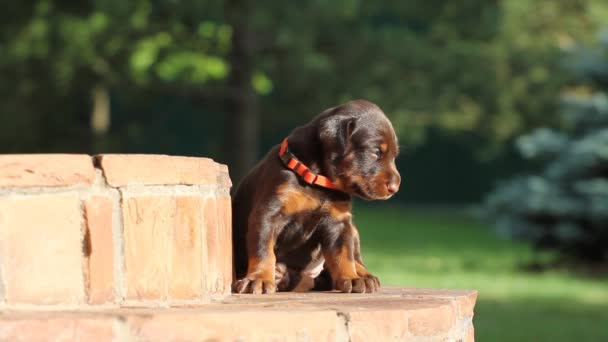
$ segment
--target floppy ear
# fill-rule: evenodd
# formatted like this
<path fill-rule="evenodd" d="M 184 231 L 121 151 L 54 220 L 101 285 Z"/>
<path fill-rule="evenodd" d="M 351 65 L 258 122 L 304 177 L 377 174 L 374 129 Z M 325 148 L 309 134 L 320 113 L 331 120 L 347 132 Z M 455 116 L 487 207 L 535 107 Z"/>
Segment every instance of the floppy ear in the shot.
<path fill-rule="evenodd" d="M 324 151 L 328 154 L 329 158 L 333 160 L 338 157 L 344 156 L 348 150 L 351 144 L 351 137 L 356 125 L 356 120 L 354 117 L 347 115 L 334 115 L 321 120 L 319 128 L 319 138 L 323 146 Z"/>

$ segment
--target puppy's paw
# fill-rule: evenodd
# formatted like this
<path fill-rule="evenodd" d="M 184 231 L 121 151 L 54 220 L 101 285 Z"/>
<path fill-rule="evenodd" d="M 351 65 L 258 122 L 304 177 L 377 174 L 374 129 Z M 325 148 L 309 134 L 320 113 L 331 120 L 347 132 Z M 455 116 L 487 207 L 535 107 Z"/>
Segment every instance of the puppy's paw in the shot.
<path fill-rule="evenodd" d="M 339 279 L 334 282 L 334 287 L 335 289 L 345 293 L 371 293 L 376 292 L 380 288 L 380 284 L 378 278 L 370 274 L 362 277 L 351 279 Z"/>
<path fill-rule="evenodd" d="M 356 264 L 356 272 L 359 277 L 363 278 L 366 286 L 366 292 L 368 293 L 377 292 L 381 286 L 379 279 L 368 271 L 362 263 L 358 262 Z"/>
<path fill-rule="evenodd" d="M 272 280 L 263 279 L 258 276 L 249 275 L 244 278 L 237 281 L 234 285 L 233 292 L 241 294 L 245 293 L 258 294 L 268 294 L 276 292 L 276 284 L 274 279 Z"/>
<path fill-rule="evenodd" d="M 335 289 L 344 293 L 363 293 L 366 291 L 366 287 L 365 282 L 363 278 L 356 278 L 354 279 L 339 279 L 334 281 L 334 289 Z"/>
<path fill-rule="evenodd" d="M 366 293 L 370 293 L 377 292 L 380 288 L 380 282 L 378 278 L 370 273 L 365 274 L 361 277 L 364 281 L 365 285 L 365 291 Z"/>

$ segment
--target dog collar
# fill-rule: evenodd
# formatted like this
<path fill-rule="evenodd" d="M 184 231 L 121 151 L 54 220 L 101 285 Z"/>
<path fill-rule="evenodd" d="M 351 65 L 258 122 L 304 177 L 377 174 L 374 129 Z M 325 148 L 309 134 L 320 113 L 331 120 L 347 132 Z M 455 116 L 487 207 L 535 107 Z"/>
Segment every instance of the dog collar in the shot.
<path fill-rule="evenodd" d="M 282 143 L 279 152 L 279 157 L 285 166 L 289 169 L 293 171 L 301 177 L 305 182 L 309 184 L 327 188 L 334 190 L 340 190 L 336 185 L 332 183 L 330 179 L 324 176 L 316 174 L 310 170 L 307 166 L 302 163 L 289 151 L 288 144 L 288 140 L 289 139 L 285 138 Z"/>

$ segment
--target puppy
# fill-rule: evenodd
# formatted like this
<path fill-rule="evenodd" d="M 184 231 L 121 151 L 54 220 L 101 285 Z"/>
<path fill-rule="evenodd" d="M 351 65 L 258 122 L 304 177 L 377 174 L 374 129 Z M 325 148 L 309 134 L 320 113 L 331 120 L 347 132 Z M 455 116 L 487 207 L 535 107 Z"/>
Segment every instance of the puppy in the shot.
<path fill-rule="evenodd" d="M 274 147 L 241 182 L 233 197 L 233 245 L 236 279 L 232 290 L 237 293 L 271 293 L 278 291 L 338 290 L 344 292 L 376 292 L 380 285 L 378 278 L 368 272 L 361 257 L 358 231 L 352 221 L 352 195 L 368 200 L 388 199 L 399 190 L 400 176 L 395 165 L 395 159 L 399 151 L 396 137 L 391 123 L 379 107 L 365 100 L 356 100 L 324 111 L 306 125 L 296 128 L 281 144 Z"/>

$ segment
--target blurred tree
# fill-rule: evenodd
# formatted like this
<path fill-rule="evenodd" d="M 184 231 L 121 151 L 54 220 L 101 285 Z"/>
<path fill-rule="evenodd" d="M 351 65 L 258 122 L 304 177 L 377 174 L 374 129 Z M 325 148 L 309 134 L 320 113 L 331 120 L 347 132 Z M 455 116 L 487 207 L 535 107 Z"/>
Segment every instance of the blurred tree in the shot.
<path fill-rule="evenodd" d="M 262 145 L 278 142 L 287 131 L 327 107 L 355 98 L 367 98 L 381 105 L 392 118 L 404 143 L 423 142 L 429 128 L 458 136 L 474 135 L 464 140 L 472 147 L 496 148 L 516 134 L 555 119 L 545 114 L 554 112 L 557 94 L 569 78 L 559 66 L 559 52 L 573 41 L 585 40 L 605 15 L 607 5 L 604 0 L 522 1 L 497 0 L 364 2 L 357 0 L 318 1 L 310 0 L 288 4 L 266 0 L 195 1 L 139 0 L 135 1 L 95 0 L 76 3 L 58 0 L 33 0 L 7 3 L 0 15 L 0 123 L 0 144 L 3 152 L 54 151 L 97 152 L 101 151 L 158 152 L 204 154 L 229 162 L 235 180 L 253 164 Z"/>
<path fill-rule="evenodd" d="M 596 87 L 582 86 L 571 89 L 564 99 L 562 114 L 563 130 L 543 128 L 517 139 L 519 149 L 523 156 L 543 163 L 543 170 L 535 175 L 516 178 L 500 186 L 487 199 L 487 208 L 500 231 L 510 236 L 530 240 L 538 247 L 555 249 L 564 256 L 590 262 L 608 263 L 608 33 L 604 35 L 603 49 L 580 50 L 576 55 L 576 61 L 572 66 Z"/>
<path fill-rule="evenodd" d="M 388 2 L 364 2 L 353 0 L 342 0 L 328 4 L 316 1 L 300 2 L 297 7 L 265 6 L 257 22 L 270 45 L 262 53 L 265 69 L 273 83 L 273 92 L 263 103 L 264 108 L 273 107 L 278 109 L 267 111 L 282 116 L 266 127 L 275 127 L 288 120 L 293 127 L 293 112 L 309 117 L 326 107 L 357 97 L 367 98 L 380 104 L 393 119 L 404 142 L 420 142 L 425 138 L 428 128 L 435 127 L 446 133 L 473 134 L 486 144 L 475 145 L 495 148 L 519 133 L 556 119 L 545 114 L 554 112 L 557 104 L 556 97 L 570 76 L 559 65 L 562 49 L 568 47 L 568 42 L 588 40 L 604 16 L 593 17 L 592 13 L 606 13 L 606 3 L 596 0 L 481 1 L 471 0 L 457 2 L 437 0 L 422 3 L 410 1 Z"/>
<path fill-rule="evenodd" d="M 231 28 L 223 22 L 221 2 L 208 1 L 203 4 L 190 0 L 177 6 L 171 2 L 143 0 L 128 2 L 113 0 L 78 2 L 39 0 L 9 3 L 0 16 L 1 53 L 0 68 L 3 76 L 0 112 L 3 124 L 0 140 L 5 152 L 41 150 L 95 151 L 107 149 L 120 149 L 127 137 L 151 124 L 147 115 L 121 113 L 123 127 L 114 127 L 109 136 L 103 136 L 111 126 L 110 103 L 114 95 L 129 103 L 145 103 L 153 94 L 186 94 L 194 98 L 221 98 L 223 91 L 214 89 L 219 82 L 227 77 L 228 67 L 225 57 L 230 48 Z"/>
<path fill-rule="evenodd" d="M 224 152 L 224 160 L 232 168 L 231 176 L 236 180 L 241 180 L 258 159 L 259 141 L 259 117 L 255 92 L 253 88 L 253 72 L 255 67 L 253 41 L 254 37 L 249 19 L 252 13 L 253 3 L 248 0 L 226 0 L 226 17 L 232 30 L 232 46 L 229 54 L 230 70 L 227 93 L 229 105 L 226 112 L 227 122 L 227 127 L 225 131 Z"/>

